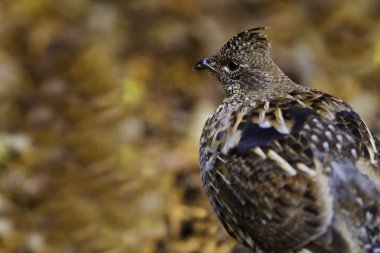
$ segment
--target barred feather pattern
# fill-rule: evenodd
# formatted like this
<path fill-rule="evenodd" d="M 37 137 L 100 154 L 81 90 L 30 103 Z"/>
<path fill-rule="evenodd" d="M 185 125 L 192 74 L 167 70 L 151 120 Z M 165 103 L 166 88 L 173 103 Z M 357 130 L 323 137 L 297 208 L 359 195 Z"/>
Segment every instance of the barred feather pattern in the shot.
<path fill-rule="evenodd" d="M 360 247 L 368 249 L 366 253 L 379 242 L 375 231 L 379 229 L 378 213 L 371 207 L 379 205 L 377 201 L 367 201 L 375 196 L 379 196 L 379 190 L 374 186 L 370 188 L 371 182 L 365 175 L 379 174 L 376 162 L 378 157 L 371 133 L 355 112 L 340 99 L 315 91 L 298 93 L 294 91 L 288 98 L 269 100 L 254 100 L 242 98 L 240 103 L 222 104 L 207 122 L 201 138 L 201 174 L 205 189 L 218 216 L 229 233 L 250 247 L 254 247 L 255 243 L 263 248 L 271 248 L 276 244 L 273 253 L 285 249 L 292 250 L 320 237 L 331 226 L 340 226 L 339 221 L 333 221 L 334 208 L 338 208 L 338 204 L 333 205 L 333 198 L 344 198 L 345 202 L 340 205 L 348 210 L 356 208 L 354 217 L 336 216 L 335 220 L 350 218 L 360 233 L 358 237 L 362 239 Z M 352 171 L 347 168 L 361 160 L 367 161 L 368 167 L 362 171 Z M 345 196 L 339 195 L 339 188 L 344 187 L 348 182 L 352 192 Z M 347 226 L 332 229 L 346 229 L 346 244 L 353 239 Z M 363 217 L 363 222 L 355 221 L 359 217 Z M 355 193 L 361 191 L 362 196 Z M 352 189 L 354 183 L 357 189 Z"/>
<path fill-rule="evenodd" d="M 247 43 L 244 39 L 238 38 L 254 31 L 255 36 L 247 36 L 263 43 L 264 39 L 257 34 L 258 29 L 238 34 L 219 52 L 222 56 L 213 56 L 212 62 L 202 61 L 221 82 L 226 91 L 227 97 L 206 122 L 200 140 L 200 163 L 203 186 L 213 208 L 228 233 L 237 240 L 257 253 L 325 253 L 334 252 L 357 253 L 380 253 L 380 189 L 379 142 L 354 110 L 342 100 L 322 92 L 295 84 L 289 79 L 274 65 L 270 66 L 271 59 L 265 59 L 265 63 L 262 67 L 259 60 L 246 60 L 251 54 L 240 57 L 242 53 L 226 52 L 235 44 L 234 50 L 243 50 Z M 230 56 L 244 67 L 235 72 L 226 68 L 225 62 Z M 265 78 L 258 82 L 249 77 L 253 70 Z M 228 93 L 226 88 L 234 86 L 233 92 Z M 255 41 L 247 45 L 254 50 Z M 255 51 L 256 57 L 261 51 Z"/>

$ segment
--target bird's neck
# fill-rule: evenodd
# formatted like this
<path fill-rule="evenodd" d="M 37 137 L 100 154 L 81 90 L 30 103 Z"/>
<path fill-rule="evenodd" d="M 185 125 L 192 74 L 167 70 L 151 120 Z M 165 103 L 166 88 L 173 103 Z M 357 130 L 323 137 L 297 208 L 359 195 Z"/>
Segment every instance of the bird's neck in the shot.
<path fill-rule="evenodd" d="M 247 79 L 240 83 L 240 94 L 237 95 L 240 97 L 247 97 L 247 95 L 253 99 L 267 99 L 285 96 L 290 92 L 299 88 L 300 86 L 292 81 L 291 79 L 282 72 L 278 66 L 274 64 L 269 66 L 263 70 L 254 70 L 249 73 L 249 77 Z"/>
<path fill-rule="evenodd" d="M 263 86 L 282 86 L 286 85 L 291 84 L 294 82 L 285 74 L 282 71 L 272 60 L 273 59 L 268 59 L 268 61 L 263 64 L 264 66 L 259 70 L 255 70 L 251 73 L 253 78 L 257 80 L 258 83 L 258 87 Z"/>

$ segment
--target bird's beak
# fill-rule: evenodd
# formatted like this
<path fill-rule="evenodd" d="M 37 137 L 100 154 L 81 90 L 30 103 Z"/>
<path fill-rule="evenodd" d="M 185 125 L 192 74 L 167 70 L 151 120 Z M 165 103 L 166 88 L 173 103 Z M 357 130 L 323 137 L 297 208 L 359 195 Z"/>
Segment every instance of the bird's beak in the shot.
<path fill-rule="evenodd" d="M 194 65 L 194 70 L 202 70 L 207 69 L 213 72 L 216 72 L 216 69 L 212 66 L 211 61 L 209 58 L 204 58 Z"/>

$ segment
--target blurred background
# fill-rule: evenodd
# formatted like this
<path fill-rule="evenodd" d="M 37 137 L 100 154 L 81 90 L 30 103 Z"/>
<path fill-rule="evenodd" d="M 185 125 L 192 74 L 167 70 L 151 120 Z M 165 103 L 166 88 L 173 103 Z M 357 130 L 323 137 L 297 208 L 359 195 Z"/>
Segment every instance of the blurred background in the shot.
<path fill-rule="evenodd" d="M 376 133 L 380 133 L 380 0 L 348 1 L 339 0 L 303 1 L 257 0 L 182 0 L 124 0 L 0 0 L 0 252 L 34 253 L 118 252 L 139 253 L 231 253 L 246 252 L 229 238 L 216 220 L 201 188 L 198 161 L 198 141 L 203 124 L 225 95 L 218 83 L 207 74 L 192 71 L 192 66 L 201 58 L 213 54 L 232 36 L 238 32 L 258 26 L 270 26 L 269 37 L 272 42 L 272 56 L 281 67 L 295 82 L 317 88 L 345 99 L 357 110 Z"/>

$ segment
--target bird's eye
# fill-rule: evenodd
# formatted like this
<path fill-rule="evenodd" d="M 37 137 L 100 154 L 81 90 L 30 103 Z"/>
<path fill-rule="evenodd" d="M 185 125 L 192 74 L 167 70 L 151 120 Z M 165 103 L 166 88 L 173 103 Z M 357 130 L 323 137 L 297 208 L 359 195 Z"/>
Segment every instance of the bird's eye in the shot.
<path fill-rule="evenodd" d="M 229 63 L 228 61 L 227 67 L 229 71 L 234 71 L 238 70 L 239 66 L 239 64 L 237 62 L 231 61 Z"/>

